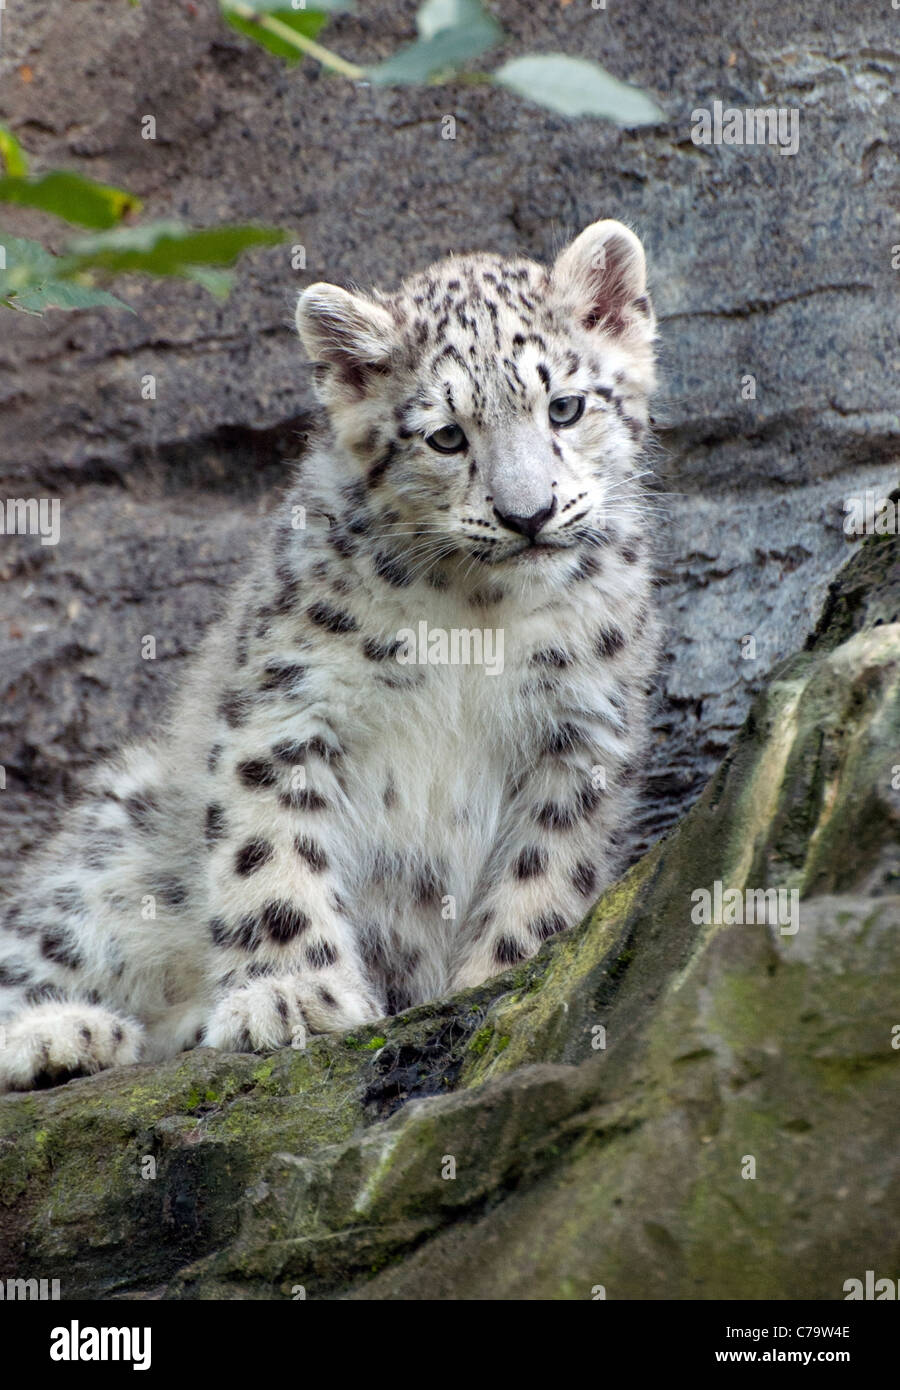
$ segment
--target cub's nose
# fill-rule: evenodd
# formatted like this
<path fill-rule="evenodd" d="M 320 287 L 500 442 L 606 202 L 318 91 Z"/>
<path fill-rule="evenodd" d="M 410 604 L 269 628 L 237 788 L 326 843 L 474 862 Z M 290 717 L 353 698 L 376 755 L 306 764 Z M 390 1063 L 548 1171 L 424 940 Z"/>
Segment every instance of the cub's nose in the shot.
<path fill-rule="evenodd" d="M 550 518 L 554 515 L 557 508 L 557 501 L 554 496 L 549 505 L 527 516 L 500 512 L 495 506 L 494 513 L 503 526 L 513 531 L 524 535 L 534 541 L 542 528 Z"/>

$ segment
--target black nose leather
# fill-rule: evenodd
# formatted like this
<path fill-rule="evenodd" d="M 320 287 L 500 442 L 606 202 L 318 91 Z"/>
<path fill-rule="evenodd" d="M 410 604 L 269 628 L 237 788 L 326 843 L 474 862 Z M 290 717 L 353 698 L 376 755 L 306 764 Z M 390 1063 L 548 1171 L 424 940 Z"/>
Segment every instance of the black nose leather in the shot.
<path fill-rule="evenodd" d="M 535 512 L 529 516 L 502 513 L 495 506 L 494 513 L 503 526 L 515 532 L 525 535 L 533 541 L 544 525 L 554 515 L 557 504 L 555 496 L 548 506 Z"/>

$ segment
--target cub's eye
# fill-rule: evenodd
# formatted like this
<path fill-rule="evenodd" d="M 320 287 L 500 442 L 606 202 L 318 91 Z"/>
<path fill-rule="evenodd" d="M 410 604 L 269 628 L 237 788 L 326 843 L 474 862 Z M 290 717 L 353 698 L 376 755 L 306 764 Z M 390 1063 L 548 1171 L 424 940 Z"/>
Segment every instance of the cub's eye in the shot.
<path fill-rule="evenodd" d="M 560 426 L 569 426 L 575 423 L 583 413 L 585 405 L 585 398 L 579 394 L 570 396 L 559 397 L 551 401 L 549 405 L 549 417 L 552 424 Z"/>
<path fill-rule="evenodd" d="M 439 429 L 426 438 L 426 443 L 438 452 L 449 454 L 459 452 L 466 447 L 467 439 L 462 429 L 456 424 L 450 424 Z"/>

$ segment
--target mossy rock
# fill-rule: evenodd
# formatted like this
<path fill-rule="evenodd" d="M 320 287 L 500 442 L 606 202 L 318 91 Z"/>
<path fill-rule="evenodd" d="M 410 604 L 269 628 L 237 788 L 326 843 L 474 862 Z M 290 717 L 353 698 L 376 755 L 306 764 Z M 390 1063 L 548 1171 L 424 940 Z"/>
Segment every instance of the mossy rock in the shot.
<path fill-rule="evenodd" d="M 870 539 L 840 575 L 809 647 L 776 669 L 719 771 L 681 824 L 608 891 L 580 927 L 546 946 L 536 959 L 479 988 L 358 1031 L 264 1058 L 194 1051 L 160 1066 L 131 1068 L 0 1101 L 0 1232 L 8 1275 L 61 1277 L 64 1297 L 587 1299 L 604 1290 L 608 1298 L 841 1298 L 844 1278 L 898 1267 L 900 1053 L 894 1048 L 900 968 L 900 648 L 898 543 L 896 537 Z M 798 916 L 734 926 L 704 921 L 695 896 L 716 883 L 735 890 L 781 890 Z"/>

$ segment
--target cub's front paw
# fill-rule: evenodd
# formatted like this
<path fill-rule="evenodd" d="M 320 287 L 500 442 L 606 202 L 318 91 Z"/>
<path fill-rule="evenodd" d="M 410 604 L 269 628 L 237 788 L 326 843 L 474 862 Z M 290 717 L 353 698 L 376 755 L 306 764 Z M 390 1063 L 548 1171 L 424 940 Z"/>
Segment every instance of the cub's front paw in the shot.
<path fill-rule="evenodd" d="M 308 1034 L 341 1031 L 381 1017 L 384 1011 L 377 1000 L 370 996 L 363 981 L 354 977 L 329 975 L 327 982 L 304 974 L 263 977 L 230 991 L 217 1002 L 203 1034 L 202 1044 L 229 1051 L 269 1051 L 288 1045 L 300 1049 L 304 1048 Z"/>
<path fill-rule="evenodd" d="M 61 1084 L 75 1076 L 94 1073 L 110 1067 L 129 1064 L 138 1060 L 142 1031 L 139 1025 L 100 1006 L 73 1002 L 48 1002 L 30 1008 L 0 1028 L 0 1090 L 27 1090 L 37 1086 Z"/>
<path fill-rule="evenodd" d="M 222 1050 L 234 1052 L 271 1051 L 289 1044 L 301 1050 L 305 1045 L 307 1034 L 306 1022 L 300 1002 L 290 980 L 279 981 L 263 978 L 249 983 L 226 994 L 217 1002 L 204 1030 L 202 1044 Z"/>

